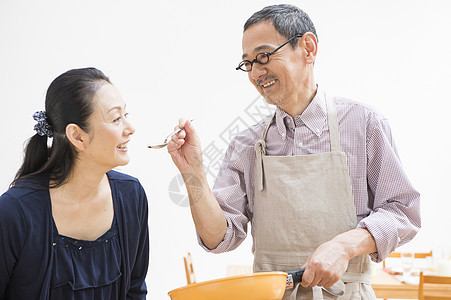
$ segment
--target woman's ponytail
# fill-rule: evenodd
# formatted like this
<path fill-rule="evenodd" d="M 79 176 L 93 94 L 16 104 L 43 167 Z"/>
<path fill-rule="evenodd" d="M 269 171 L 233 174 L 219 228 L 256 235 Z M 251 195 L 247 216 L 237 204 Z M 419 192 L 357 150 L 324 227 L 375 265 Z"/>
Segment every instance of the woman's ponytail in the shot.
<path fill-rule="evenodd" d="M 83 68 L 68 71 L 57 77 L 49 86 L 46 96 L 46 110 L 37 112 L 32 116 L 37 122 L 34 128 L 37 134 L 30 138 L 25 149 L 24 161 L 11 185 L 13 186 L 23 179 L 46 174 L 51 182 L 50 187 L 57 187 L 64 183 L 72 170 L 77 154 L 73 146 L 66 137 L 66 125 L 71 124 L 76 124 L 83 130 L 88 131 L 88 120 L 93 111 L 93 104 L 92 100 L 101 84 L 110 83 L 109 78 L 100 71 L 94 68 Z M 47 145 L 48 138 L 53 138 L 51 149 Z"/>
<path fill-rule="evenodd" d="M 29 139 L 25 148 L 23 162 L 20 168 L 16 174 L 15 178 L 11 186 L 17 183 L 18 179 L 31 174 L 35 173 L 41 169 L 42 169 L 48 160 L 49 150 L 47 144 L 47 136 L 41 136 L 38 134 L 36 134 Z"/>

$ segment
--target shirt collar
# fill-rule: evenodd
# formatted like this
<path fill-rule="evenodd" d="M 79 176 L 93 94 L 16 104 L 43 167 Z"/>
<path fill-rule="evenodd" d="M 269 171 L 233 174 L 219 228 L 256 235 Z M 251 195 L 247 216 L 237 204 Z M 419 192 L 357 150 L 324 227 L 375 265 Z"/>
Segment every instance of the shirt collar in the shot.
<path fill-rule="evenodd" d="M 320 136 L 326 126 L 327 122 L 327 115 L 326 104 L 324 95 L 324 91 L 318 87 L 317 92 L 311 102 L 301 115 L 295 116 L 294 119 L 279 107 L 277 107 L 276 112 L 276 125 L 279 133 L 283 139 L 286 139 L 286 133 L 288 129 L 294 130 L 294 127 L 300 126 L 303 124 L 312 131 L 315 135 Z"/>

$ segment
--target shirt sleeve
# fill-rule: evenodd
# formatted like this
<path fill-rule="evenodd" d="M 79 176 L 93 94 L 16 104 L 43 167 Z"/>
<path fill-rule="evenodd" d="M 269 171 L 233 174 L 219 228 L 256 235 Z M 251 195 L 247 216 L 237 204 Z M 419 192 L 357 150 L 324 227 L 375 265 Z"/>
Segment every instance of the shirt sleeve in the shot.
<path fill-rule="evenodd" d="M 149 243 L 148 220 L 148 204 L 146 195 L 144 190 L 141 185 L 138 193 L 139 197 L 139 212 L 138 216 L 140 225 L 138 239 L 139 237 L 137 252 L 134 264 L 131 273 L 130 287 L 127 294 L 127 299 L 139 299 L 144 300 L 146 299 L 147 289 L 145 281 L 148 269 L 149 261 Z"/>
<path fill-rule="evenodd" d="M 10 279 L 16 265 L 21 254 L 24 241 L 22 240 L 26 235 L 26 226 L 24 218 L 16 199 L 15 199 L 5 194 L 0 197 L 0 300 L 5 299 Z"/>
<path fill-rule="evenodd" d="M 228 148 L 223 162 L 217 176 L 213 190 L 214 195 L 224 213 L 227 223 L 227 229 L 223 240 L 215 249 L 209 249 L 203 242 L 198 233 L 197 235 L 199 244 L 208 252 L 217 253 L 221 253 L 233 250 L 237 248 L 247 236 L 247 225 L 249 221 L 249 213 L 247 207 L 247 202 L 246 187 L 244 173 L 243 158 L 239 159 L 239 155 L 247 155 L 248 150 L 239 148 L 244 147 L 238 144 L 234 138 Z"/>
<path fill-rule="evenodd" d="M 368 119 L 367 142 L 367 174 L 369 198 L 373 205 L 370 215 L 364 218 L 359 222 L 358 227 L 367 229 L 375 239 L 377 248 L 377 252 L 371 254 L 372 260 L 378 262 L 383 260 L 395 249 L 411 240 L 416 234 L 421 227 L 420 210 L 420 195 L 413 187 L 404 171 L 400 160 L 392 137 L 390 128 L 387 120 L 379 117 L 375 114 L 370 114 Z"/>

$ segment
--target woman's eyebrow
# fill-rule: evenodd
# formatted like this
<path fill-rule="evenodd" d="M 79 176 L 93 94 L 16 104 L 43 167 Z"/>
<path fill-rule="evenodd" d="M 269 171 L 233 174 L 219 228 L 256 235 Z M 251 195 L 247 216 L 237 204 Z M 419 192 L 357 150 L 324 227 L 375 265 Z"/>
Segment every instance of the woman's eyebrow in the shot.
<path fill-rule="evenodd" d="M 115 109 L 120 110 L 124 109 L 125 111 L 126 106 L 126 104 L 123 108 L 120 106 L 115 106 L 111 108 L 107 111 L 108 113 Z"/>

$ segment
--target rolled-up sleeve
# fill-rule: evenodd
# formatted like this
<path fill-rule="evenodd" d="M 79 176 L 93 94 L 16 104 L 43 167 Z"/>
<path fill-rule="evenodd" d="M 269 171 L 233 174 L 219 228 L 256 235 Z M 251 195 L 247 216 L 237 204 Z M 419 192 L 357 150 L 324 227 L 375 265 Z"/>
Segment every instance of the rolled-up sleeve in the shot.
<path fill-rule="evenodd" d="M 247 225 L 250 219 L 249 215 L 248 202 L 246 191 L 246 186 L 245 181 L 243 159 L 238 156 L 238 152 L 245 156 L 246 151 L 241 151 L 236 148 L 241 146 L 237 144 L 235 139 L 229 145 L 214 185 L 213 190 L 214 195 L 224 213 L 227 223 L 227 229 L 224 237 L 220 244 L 214 249 L 207 248 L 198 234 L 198 243 L 208 252 L 217 253 L 221 253 L 233 250 L 237 248 L 247 236 Z"/>
<path fill-rule="evenodd" d="M 367 173 L 369 198 L 373 205 L 371 213 L 359 222 L 358 227 L 365 228 L 371 233 L 375 240 L 378 252 L 370 254 L 373 261 L 379 262 L 386 258 L 393 250 L 411 240 L 417 233 L 421 226 L 420 211 L 420 195 L 413 187 L 402 167 L 391 133 L 387 120 L 378 118 L 373 115 L 368 118 L 367 143 Z"/>

